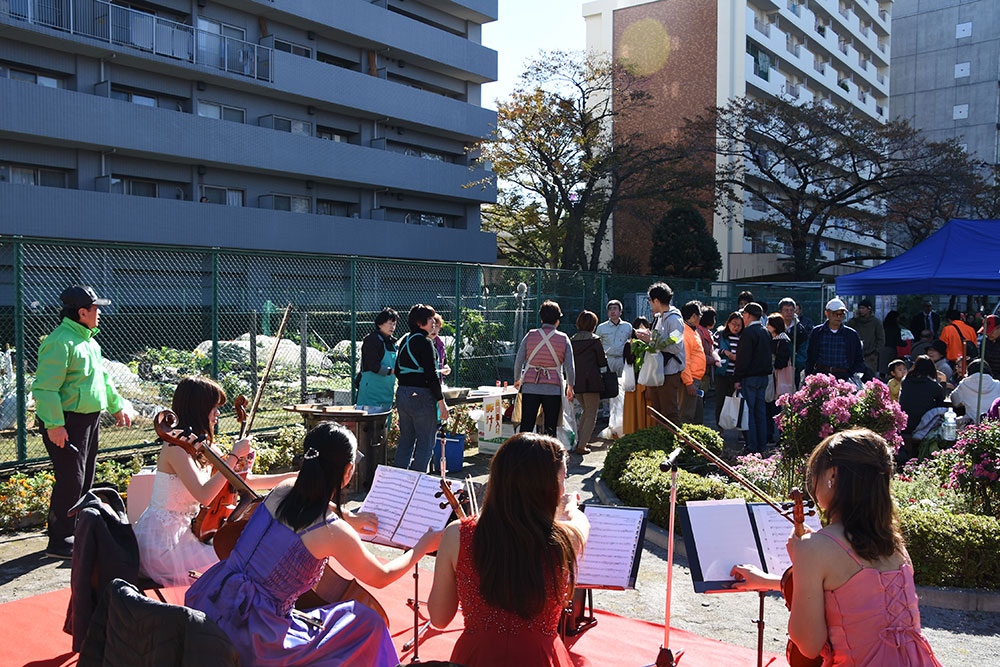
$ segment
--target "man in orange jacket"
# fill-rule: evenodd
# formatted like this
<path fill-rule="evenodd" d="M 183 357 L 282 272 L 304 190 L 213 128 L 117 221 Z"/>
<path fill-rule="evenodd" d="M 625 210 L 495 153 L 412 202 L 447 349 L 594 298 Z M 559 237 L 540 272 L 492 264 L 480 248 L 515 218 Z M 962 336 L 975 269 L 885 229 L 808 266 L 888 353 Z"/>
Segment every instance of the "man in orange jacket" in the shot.
<path fill-rule="evenodd" d="M 695 299 L 686 303 L 681 309 L 681 316 L 685 323 L 684 332 L 684 345 L 687 355 L 685 367 L 681 370 L 682 389 L 680 393 L 681 419 L 683 423 L 703 425 L 704 395 L 702 382 L 706 368 L 706 357 L 697 328 L 701 319 L 702 304 Z"/>
<path fill-rule="evenodd" d="M 947 312 L 948 323 L 941 327 L 940 339 L 945 342 L 947 347 L 946 357 L 953 367 L 959 356 L 965 356 L 965 342 L 970 342 L 975 346 L 977 342 L 977 336 L 974 330 L 962 320 L 960 311 L 952 309 Z"/>

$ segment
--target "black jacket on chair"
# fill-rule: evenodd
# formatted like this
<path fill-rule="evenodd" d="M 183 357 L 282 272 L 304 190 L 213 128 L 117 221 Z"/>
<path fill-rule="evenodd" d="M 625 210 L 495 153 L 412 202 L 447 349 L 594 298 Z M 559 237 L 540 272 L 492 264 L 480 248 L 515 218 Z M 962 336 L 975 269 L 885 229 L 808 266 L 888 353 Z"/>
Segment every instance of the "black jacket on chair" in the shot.
<path fill-rule="evenodd" d="M 80 651 L 87 633 L 93 611 L 97 606 L 106 587 L 113 579 L 120 578 L 133 583 L 138 582 L 139 564 L 139 551 L 135 535 L 127 516 L 124 502 L 115 488 L 97 486 L 84 494 L 74 507 L 70 509 L 69 515 L 79 514 L 75 530 L 71 577 L 71 594 L 64 631 L 73 636 L 73 651 Z"/>
<path fill-rule="evenodd" d="M 130 583 L 116 578 L 107 588 L 99 606 L 94 613 L 79 662 L 79 667 L 163 667 L 179 665 L 197 667 L 222 667 L 239 664 L 238 653 L 228 636 L 202 612 L 185 607 L 158 602 L 147 597 Z"/>

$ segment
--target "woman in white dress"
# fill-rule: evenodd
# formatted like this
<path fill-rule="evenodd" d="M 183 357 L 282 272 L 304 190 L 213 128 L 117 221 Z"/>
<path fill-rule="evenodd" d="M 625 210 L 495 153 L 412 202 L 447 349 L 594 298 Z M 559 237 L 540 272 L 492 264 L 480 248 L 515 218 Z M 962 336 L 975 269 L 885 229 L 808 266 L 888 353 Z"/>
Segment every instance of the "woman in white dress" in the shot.
<path fill-rule="evenodd" d="M 204 457 L 193 458 L 180 447 L 164 443 L 160 451 L 150 503 L 134 526 L 140 553 L 140 569 L 147 576 L 164 587 L 190 584 L 189 570 L 204 571 L 219 560 L 211 544 L 203 544 L 192 531 L 192 520 L 198 513 L 201 505 L 208 505 L 224 487 L 226 480 L 222 474 L 215 473 Z M 219 407 L 227 402 L 226 394 L 218 384 L 208 378 L 192 376 L 182 379 L 174 393 L 171 409 L 177 414 L 178 428 L 190 428 L 196 433 L 208 435 L 211 443 L 219 413 Z M 295 473 L 280 475 L 247 475 L 247 483 L 254 489 L 271 488 L 286 479 L 294 477 Z M 251 452 L 250 438 L 235 443 L 231 452 L 222 458 L 232 467 Z"/>

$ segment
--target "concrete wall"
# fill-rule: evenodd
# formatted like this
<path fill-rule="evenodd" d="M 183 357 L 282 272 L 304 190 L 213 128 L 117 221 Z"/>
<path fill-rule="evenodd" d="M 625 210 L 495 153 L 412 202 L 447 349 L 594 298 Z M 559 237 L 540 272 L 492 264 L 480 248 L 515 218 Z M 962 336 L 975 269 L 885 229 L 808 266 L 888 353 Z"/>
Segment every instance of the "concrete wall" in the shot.
<path fill-rule="evenodd" d="M 1000 75 L 1000 4 L 992 0 L 896 0 L 893 10 L 893 39 L 890 112 L 892 116 L 907 119 L 934 141 L 953 137 L 966 144 L 969 152 L 991 163 L 998 162 L 998 138 L 997 121 L 1000 116 L 1000 97 L 997 86 Z M 955 118 L 955 106 L 968 105 L 968 118 Z M 971 34 L 963 37 L 956 36 L 959 24 L 971 24 Z M 956 67 L 968 63 L 968 76 L 956 76 Z"/>

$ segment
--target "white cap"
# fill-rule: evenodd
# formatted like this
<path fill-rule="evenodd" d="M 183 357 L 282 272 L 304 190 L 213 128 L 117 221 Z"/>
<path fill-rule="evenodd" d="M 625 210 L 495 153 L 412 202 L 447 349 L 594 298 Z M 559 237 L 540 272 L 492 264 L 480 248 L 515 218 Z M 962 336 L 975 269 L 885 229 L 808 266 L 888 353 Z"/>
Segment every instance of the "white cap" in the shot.
<path fill-rule="evenodd" d="M 841 299 L 837 298 L 832 298 L 826 305 L 825 309 L 829 311 L 839 311 L 841 310 L 846 311 L 847 309 L 846 305 Z"/>

